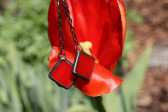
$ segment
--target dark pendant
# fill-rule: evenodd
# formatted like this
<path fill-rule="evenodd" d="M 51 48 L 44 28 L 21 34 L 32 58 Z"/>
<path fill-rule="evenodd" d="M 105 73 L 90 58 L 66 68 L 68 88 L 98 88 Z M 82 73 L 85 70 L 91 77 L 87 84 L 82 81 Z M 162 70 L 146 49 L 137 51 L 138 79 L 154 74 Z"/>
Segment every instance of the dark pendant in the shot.
<path fill-rule="evenodd" d="M 73 84 L 77 78 L 76 76 L 72 74 L 72 63 L 70 62 L 64 57 L 65 58 L 60 58 L 60 59 L 53 68 L 49 74 L 49 78 L 55 82 L 60 86 L 66 89 L 69 89 Z"/>
<path fill-rule="evenodd" d="M 77 50 L 77 51 L 73 67 L 72 71 L 74 75 L 75 75 L 80 78 L 84 80 L 89 81 L 91 78 L 95 63 L 95 58 L 84 52 L 80 50 Z"/>

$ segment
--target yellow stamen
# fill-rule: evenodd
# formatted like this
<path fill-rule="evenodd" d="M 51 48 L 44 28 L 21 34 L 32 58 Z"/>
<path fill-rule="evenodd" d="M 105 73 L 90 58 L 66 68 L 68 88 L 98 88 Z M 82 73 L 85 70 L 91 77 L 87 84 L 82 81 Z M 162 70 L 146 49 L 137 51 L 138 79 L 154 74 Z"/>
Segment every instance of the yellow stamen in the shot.
<path fill-rule="evenodd" d="M 98 59 L 97 61 L 96 59 L 95 63 L 99 63 Z"/>
<path fill-rule="evenodd" d="M 92 48 L 92 43 L 90 41 L 86 41 L 84 42 L 80 42 L 80 44 L 82 48 L 83 51 L 90 55 L 91 55 L 90 49 Z"/>

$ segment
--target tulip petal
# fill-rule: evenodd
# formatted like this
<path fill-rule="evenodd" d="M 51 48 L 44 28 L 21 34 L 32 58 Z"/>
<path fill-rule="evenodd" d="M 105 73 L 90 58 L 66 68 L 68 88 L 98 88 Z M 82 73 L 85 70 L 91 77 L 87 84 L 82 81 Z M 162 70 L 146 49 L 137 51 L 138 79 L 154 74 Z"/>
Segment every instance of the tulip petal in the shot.
<path fill-rule="evenodd" d="M 57 2 L 55 0 L 51 0 L 50 7 L 49 5 L 48 18 L 48 25 L 49 23 L 48 30 L 48 34 L 50 42 L 52 46 L 57 46 L 58 48 L 59 44 L 60 40 L 59 41 L 58 35 L 59 31 L 58 33 L 58 21 L 57 17 L 58 15 L 56 10 L 57 6 Z M 75 52 L 74 46 L 75 46 L 73 42 L 71 34 L 69 28 L 70 28 L 65 14 L 64 13 L 65 10 L 64 9 L 62 5 L 61 6 L 61 10 L 62 22 L 61 22 L 63 27 L 62 34 L 63 32 L 63 37 L 66 37 L 62 40 L 64 44 L 64 48 L 69 51 L 71 52 Z M 60 0 L 61 3 L 59 4 L 62 4 L 62 0 Z M 67 35 L 69 36 L 66 36 Z"/>
<path fill-rule="evenodd" d="M 99 64 L 95 64 L 95 67 L 93 72 L 92 77 L 90 81 L 85 81 L 81 79 L 78 78 L 75 83 L 74 85 L 79 89 L 85 94 L 89 96 L 95 97 L 98 96 L 110 93 L 111 92 L 115 89 L 122 83 L 122 79 L 119 78 L 114 75 L 108 70 L 104 67 Z"/>
<path fill-rule="evenodd" d="M 126 17 L 125 8 L 121 0 L 110 0 L 111 12 L 112 18 L 111 16 L 111 21 L 115 23 L 112 24 L 112 29 L 111 34 L 102 53 L 99 60 L 100 64 L 107 68 L 107 69 L 111 69 L 111 71 L 113 71 L 118 60 L 121 58 L 122 54 L 123 47 L 125 39 L 126 27 Z"/>
<path fill-rule="evenodd" d="M 99 64 L 95 64 L 95 67 L 93 72 L 92 77 L 90 81 L 85 81 L 79 78 L 76 81 L 74 85 L 79 89 L 85 94 L 89 96 L 95 97 L 98 96 L 105 94 L 107 94 L 111 92 L 116 88 L 122 83 L 122 79 L 119 78 L 114 75 L 104 67 Z M 57 62 L 58 60 L 58 55 L 59 49 L 57 47 L 53 46 L 53 47 L 50 54 L 49 61 L 49 66 L 50 70 L 52 69 Z M 75 61 L 74 60 L 74 58 L 73 54 L 67 51 L 66 52 L 66 58 L 71 62 Z"/>
<path fill-rule="evenodd" d="M 121 14 L 122 28 L 122 48 L 124 45 L 126 33 L 126 10 L 124 5 L 122 1 L 123 0 L 117 0 L 118 6 L 119 4 L 119 9 Z"/>

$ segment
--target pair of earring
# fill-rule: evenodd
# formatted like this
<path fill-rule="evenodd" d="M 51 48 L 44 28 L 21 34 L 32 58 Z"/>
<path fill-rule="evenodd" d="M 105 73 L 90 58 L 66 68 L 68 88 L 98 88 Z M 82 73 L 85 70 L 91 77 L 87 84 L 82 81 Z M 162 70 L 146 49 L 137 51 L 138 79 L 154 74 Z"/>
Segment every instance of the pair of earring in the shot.
<path fill-rule="evenodd" d="M 58 18 L 57 16 L 58 22 L 58 28 L 59 32 L 58 37 L 60 41 L 59 46 L 60 51 L 58 54 L 58 58 L 59 60 L 55 65 L 49 74 L 49 78 L 53 80 L 55 82 L 60 86 L 66 89 L 69 89 L 73 84 L 76 80 L 78 78 L 80 78 L 86 81 L 89 81 L 91 78 L 95 63 L 95 58 L 90 55 L 86 53 L 81 50 L 81 47 L 77 40 L 76 34 L 75 33 L 75 29 L 72 25 L 72 20 L 70 17 L 70 12 L 68 8 L 67 2 L 64 0 L 63 1 L 62 3 L 65 10 L 65 13 L 68 20 L 68 22 L 70 26 L 70 31 L 71 31 L 74 43 L 75 43 L 76 55 L 74 62 L 75 63 L 72 63 L 66 59 L 66 53 L 63 49 L 64 44 L 63 43 L 62 39 L 63 39 L 62 29 L 62 25 L 61 23 L 62 19 L 61 14 L 61 9 L 59 1 L 57 1 L 57 8 Z M 79 49 L 76 48 L 79 46 Z"/>

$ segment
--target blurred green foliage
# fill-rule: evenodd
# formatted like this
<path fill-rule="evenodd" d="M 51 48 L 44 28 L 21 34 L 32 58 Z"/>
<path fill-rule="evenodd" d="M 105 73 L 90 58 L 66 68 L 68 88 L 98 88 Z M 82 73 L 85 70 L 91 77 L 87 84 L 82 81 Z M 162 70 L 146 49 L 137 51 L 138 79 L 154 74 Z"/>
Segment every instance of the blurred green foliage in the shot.
<path fill-rule="evenodd" d="M 140 14 L 136 11 L 135 10 L 127 9 L 127 19 L 128 21 L 131 20 L 135 21 L 136 23 L 141 24 L 143 23 L 143 19 Z"/>
<path fill-rule="evenodd" d="M 6 4 L 5 8 L 0 17 L 0 26 L 1 24 L 0 31 L 1 31 L 0 36 L 1 41 L 0 48 L 1 55 L 5 55 L 6 53 L 6 49 L 5 47 L 11 43 L 15 45 L 17 51 L 21 54 L 21 58 L 26 62 L 28 63 L 35 64 L 42 61 L 47 65 L 47 63 L 46 59 L 50 49 L 49 46 L 49 42 L 47 36 L 47 11 L 49 2 L 48 1 L 36 0 L 31 0 L 25 1 L 21 0 L 17 0 L 17 1 L 10 2 Z"/>
<path fill-rule="evenodd" d="M 7 3 L 3 11 L 0 16 L 0 112 L 97 112 L 97 108 L 95 104 L 93 99 L 83 94 L 77 89 L 73 88 L 69 91 L 67 91 L 58 87 L 51 81 L 49 79 L 47 75 L 49 71 L 48 70 L 48 63 L 47 59 L 51 49 L 48 38 L 47 31 L 47 11 L 49 5 L 49 1 L 41 0 L 30 0 L 26 1 L 22 0 L 18 0 L 11 2 Z M 128 76 L 126 80 L 123 84 L 123 87 L 119 89 L 119 92 L 114 92 L 108 95 L 103 95 L 103 102 L 108 112 L 130 112 L 134 109 L 130 108 L 134 105 L 135 98 L 141 83 L 143 79 L 143 74 L 144 74 L 151 51 L 149 47 L 144 53 L 141 59 L 134 68 Z M 127 34 L 126 42 L 123 54 L 123 59 L 121 60 L 122 66 L 126 69 L 129 65 L 126 58 L 126 54 L 129 52 L 134 52 L 134 39 L 130 30 Z M 132 18 L 141 23 L 140 17 L 133 11 L 128 13 L 128 18 Z M 131 87 L 133 83 L 134 87 Z"/>

